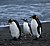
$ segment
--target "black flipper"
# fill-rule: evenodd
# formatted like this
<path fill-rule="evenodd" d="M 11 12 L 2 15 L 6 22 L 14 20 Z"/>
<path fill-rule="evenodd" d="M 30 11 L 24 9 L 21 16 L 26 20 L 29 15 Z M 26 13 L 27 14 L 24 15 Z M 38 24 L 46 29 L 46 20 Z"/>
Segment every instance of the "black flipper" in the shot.
<path fill-rule="evenodd" d="M 38 25 L 37 29 L 39 35 L 40 33 L 40 27 Z"/>
<path fill-rule="evenodd" d="M 38 24 L 38 28 L 41 27 L 41 32 L 42 30 L 42 25 L 39 19 L 37 18 L 36 20 Z"/>
<path fill-rule="evenodd" d="M 40 35 L 40 26 L 41 28 L 41 33 L 42 31 L 42 25 L 39 19 L 37 18 L 36 20 L 38 24 L 37 30 Z"/>
<path fill-rule="evenodd" d="M 9 29 L 10 36 L 12 37 L 11 32 Z"/>
<path fill-rule="evenodd" d="M 28 24 L 28 25 L 30 29 L 31 34 L 33 34 L 32 31 L 30 24 Z"/>
<path fill-rule="evenodd" d="M 40 35 L 41 35 L 40 32 L 40 27 L 41 29 L 41 33 L 42 31 L 42 27 L 41 23 L 39 24 L 38 25 L 37 30 Z"/>

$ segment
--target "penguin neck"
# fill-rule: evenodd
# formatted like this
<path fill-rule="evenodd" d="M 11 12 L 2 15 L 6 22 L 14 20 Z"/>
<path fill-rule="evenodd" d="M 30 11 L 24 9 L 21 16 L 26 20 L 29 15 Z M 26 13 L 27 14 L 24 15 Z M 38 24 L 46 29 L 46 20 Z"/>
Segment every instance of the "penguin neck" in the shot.
<path fill-rule="evenodd" d="M 25 22 L 23 23 L 27 23 L 29 22 Z"/>
<path fill-rule="evenodd" d="M 32 22 L 33 23 L 37 23 L 35 19 L 32 19 L 31 23 Z"/>
<path fill-rule="evenodd" d="M 24 21 L 23 25 L 27 25 L 29 23 L 25 22 Z"/>
<path fill-rule="evenodd" d="M 32 19 L 32 21 L 35 20 L 37 19 Z"/>
<path fill-rule="evenodd" d="M 12 24 L 15 23 L 13 20 Z"/>
<path fill-rule="evenodd" d="M 13 25 L 16 24 L 14 23 L 16 22 L 13 22 L 9 24 Z"/>
<path fill-rule="evenodd" d="M 32 19 L 31 24 L 35 26 L 38 26 L 38 24 L 36 20 L 34 19 Z"/>

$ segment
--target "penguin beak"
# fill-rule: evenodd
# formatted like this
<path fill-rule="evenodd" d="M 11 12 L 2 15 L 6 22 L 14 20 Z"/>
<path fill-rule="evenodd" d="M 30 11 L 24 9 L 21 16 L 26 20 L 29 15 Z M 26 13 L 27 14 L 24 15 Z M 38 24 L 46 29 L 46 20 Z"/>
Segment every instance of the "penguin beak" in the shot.
<path fill-rule="evenodd" d="M 23 20 L 25 19 L 20 19 Z"/>
<path fill-rule="evenodd" d="M 20 19 L 23 20 L 24 22 L 24 19 Z"/>
<path fill-rule="evenodd" d="M 33 17 L 28 17 L 31 18 Z"/>
<path fill-rule="evenodd" d="M 21 18 L 20 20 L 22 20 Z"/>

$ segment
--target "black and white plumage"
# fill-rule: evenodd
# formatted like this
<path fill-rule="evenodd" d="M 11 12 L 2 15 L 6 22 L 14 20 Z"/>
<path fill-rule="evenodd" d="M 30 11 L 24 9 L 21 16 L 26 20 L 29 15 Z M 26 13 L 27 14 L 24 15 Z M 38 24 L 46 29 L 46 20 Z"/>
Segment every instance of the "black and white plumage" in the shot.
<path fill-rule="evenodd" d="M 30 18 L 32 18 L 31 23 L 31 27 L 33 35 L 37 37 L 35 38 L 39 38 L 41 36 L 42 26 L 39 20 L 36 16 L 37 15 L 34 15 Z"/>
<path fill-rule="evenodd" d="M 23 31 L 25 35 L 29 35 L 28 34 L 32 35 L 31 32 L 32 34 L 31 28 L 27 20 L 28 19 L 21 19 L 24 21 L 23 24 Z"/>
<path fill-rule="evenodd" d="M 37 24 L 38 22 L 38 27 L 37 28 L 38 32 L 40 35 L 41 38 L 42 26 L 42 25 L 39 19 L 37 18 L 36 17 Z"/>
<path fill-rule="evenodd" d="M 9 25 L 10 29 L 11 36 L 15 39 L 20 39 L 21 33 L 20 27 L 18 22 L 15 20 L 9 19 L 8 24 L 9 22 L 10 27 Z"/>

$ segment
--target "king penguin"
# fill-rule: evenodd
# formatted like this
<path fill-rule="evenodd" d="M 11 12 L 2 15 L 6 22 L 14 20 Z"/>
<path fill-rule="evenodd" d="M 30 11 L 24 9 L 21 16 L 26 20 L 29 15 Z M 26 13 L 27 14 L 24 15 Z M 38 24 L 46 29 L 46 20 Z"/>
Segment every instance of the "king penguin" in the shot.
<path fill-rule="evenodd" d="M 21 30 L 19 24 L 16 20 L 9 19 L 8 22 L 10 26 L 9 25 L 10 30 L 10 34 L 11 34 L 13 40 L 21 39 L 20 38 L 21 34 Z"/>
<path fill-rule="evenodd" d="M 36 41 L 39 37 L 41 37 L 42 26 L 39 20 L 36 15 L 34 15 L 30 18 L 32 18 L 31 23 L 31 27 L 33 35 L 36 37 Z"/>
<path fill-rule="evenodd" d="M 32 36 L 31 26 L 30 25 L 27 20 L 28 19 L 21 19 L 24 21 L 23 24 L 23 31 L 25 35 L 25 39 L 27 34 L 28 36 L 30 34 Z"/>

